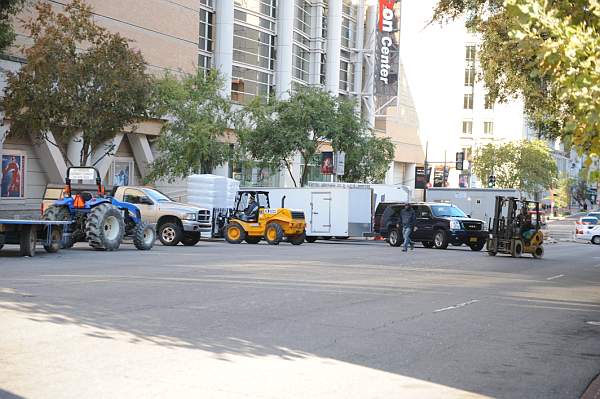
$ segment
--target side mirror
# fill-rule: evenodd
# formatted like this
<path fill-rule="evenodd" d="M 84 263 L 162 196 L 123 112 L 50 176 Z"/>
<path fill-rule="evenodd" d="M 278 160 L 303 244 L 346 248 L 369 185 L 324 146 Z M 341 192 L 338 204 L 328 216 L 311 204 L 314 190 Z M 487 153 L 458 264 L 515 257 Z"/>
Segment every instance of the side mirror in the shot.
<path fill-rule="evenodd" d="M 471 218 L 471 215 L 469 214 L 465 215 L 469 218 Z"/>
<path fill-rule="evenodd" d="M 153 201 L 148 197 L 146 196 L 142 196 L 144 197 L 140 197 L 139 202 L 140 204 L 149 205 L 154 205 Z"/>

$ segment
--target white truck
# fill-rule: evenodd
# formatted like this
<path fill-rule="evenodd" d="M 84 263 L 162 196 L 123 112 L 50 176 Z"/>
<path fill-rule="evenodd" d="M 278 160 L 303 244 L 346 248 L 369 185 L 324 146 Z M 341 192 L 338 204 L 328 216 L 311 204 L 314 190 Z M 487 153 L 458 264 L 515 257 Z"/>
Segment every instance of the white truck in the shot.
<path fill-rule="evenodd" d="M 319 238 L 328 239 L 335 237 L 339 238 L 360 237 L 371 233 L 372 227 L 373 189 L 367 188 L 310 187 L 309 187 L 304 188 L 260 188 L 269 193 L 272 208 L 282 206 L 293 209 L 303 210 L 306 218 L 306 241 L 313 242 Z"/>

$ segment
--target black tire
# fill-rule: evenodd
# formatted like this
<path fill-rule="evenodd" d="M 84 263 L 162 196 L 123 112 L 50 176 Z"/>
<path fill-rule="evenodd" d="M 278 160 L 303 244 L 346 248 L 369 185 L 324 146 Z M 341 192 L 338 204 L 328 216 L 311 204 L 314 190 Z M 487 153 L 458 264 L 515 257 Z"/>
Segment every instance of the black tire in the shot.
<path fill-rule="evenodd" d="M 37 235 L 36 231 L 35 226 L 29 225 L 24 225 L 20 235 L 20 255 L 25 256 L 34 257 L 37 243 Z"/>
<path fill-rule="evenodd" d="M 174 222 L 168 222 L 161 224 L 158 228 L 158 237 L 162 244 L 166 246 L 175 246 L 182 240 L 183 236 L 183 232 L 181 227 L 178 223 Z"/>
<path fill-rule="evenodd" d="M 314 236 L 306 236 L 305 238 L 306 242 L 311 243 L 313 243 L 317 241 L 318 237 Z"/>
<path fill-rule="evenodd" d="M 133 242 L 135 247 L 139 250 L 150 250 L 153 246 L 156 239 L 156 232 L 154 226 L 143 222 L 137 224 L 133 232 Z"/>
<path fill-rule="evenodd" d="M 535 259 L 539 259 L 543 258 L 544 254 L 544 249 L 542 245 L 540 245 L 534 250 L 533 254 L 532 254 Z"/>
<path fill-rule="evenodd" d="M 201 238 L 201 234 L 198 232 L 184 232 L 182 240 L 181 238 L 181 243 L 185 246 L 194 246 L 199 242 Z"/>
<path fill-rule="evenodd" d="M 425 248 L 432 248 L 434 247 L 434 243 L 431 241 L 423 241 L 422 244 Z"/>
<path fill-rule="evenodd" d="M 290 237 L 288 239 L 289 242 L 294 245 L 300 245 L 304 243 L 305 239 L 306 238 L 305 233 L 300 233 L 302 234 L 296 236 Z"/>
<path fill-rule="evenodd" d="M 437 230 L 435 231 L 434 240 L 434 247 L 437 249 L 446 249 L 448 246 L 448 241 L 447 234 L 445 230 Z"/>
<path fill-rule="evenodd" d="M 320 239 L 327 240 L 331 240 L 332 237 L 330 236 L 323 236 L 319 238 L 322 238 Z"/>
<path fill-rule="evenodd" d="M 50 206 L 45 210 L 43 217 L 44 220 L 61 221 L 71 221 L 71 215 L 67 207 L 63 206 Z M 75 243 L 74 237 L 72 233 L 62 242 L 61 248 L 71 248 Z M 62 228 L 66 228 L 61 226 L 61 234 L 62 232 Z"/>
<path fill-rule="evenodd" d="M 62 244 L 61 245 L 62 231 L 62 227 L 58 226 L 52 226 L 50 240 L 51 238 L 51 244 L 47 245 L 48 244 L 44 245 L 44 249 L 49 253 L 54 253 L 58 252 L 61 248 Z"/>
<path fill-rule="evenodd" d="M 402 245 L 403 242 L 401 233 L 398 229 L 394 228 L 390 230 L 389 235 L 387 240 L 390 246 L 394 247 L 398 247 Z"/>
<path fill-rule="evenodd" d="M 485 247 L 485 243 L 484 241 L 480 241 L 476 243 L 469 244 L 470 249 L 473 251 L 480 251 Z"/>
<path fill-rule="evenodd" d="M 512 242 L 511 252 L 511 256 L 514 257 L 521 257 L 523 250 L 523 245 L 521 241 L 519 240 L 514 240 L 513 244 Z"/>
<path fill-rule="evenodd" d="M 277 223 L 269 223 L 266 228 L 264 237 L 268 244 L 273 245 L 277 245 L 283 240 L 284 234 L 282 227 Z"/>
<path fill-rule="evenodd" d="M 112 251 L 118 249 L 123 239 L 125 228 L 124 220 L 120 210 L 114 206 L 109 204 L 101 204 L 92 209 L 87 218 L 85 225 L 87 239 L 90 246 L 97 250 L 103 250 Z"/>
<path fill-rule="evenodd" d="M 600 236 L 593 236 L 591 240 L 592 244 L 599 245 L 600 245 Z"/>
<path fill-rule="evenodd" d="M 240 224 L 236 223 L 231 223 L 225 226 L 224 233 L 226 241 L 232 244 L 240 244 L 246 237 L 246 232 Z"/>
<path fill-rule="evenodd" d="M 263 239 L 260 237 L 248 237 L 248 235 L 245 239 L 246 243 L 251 244 L 257 244 Z"/>

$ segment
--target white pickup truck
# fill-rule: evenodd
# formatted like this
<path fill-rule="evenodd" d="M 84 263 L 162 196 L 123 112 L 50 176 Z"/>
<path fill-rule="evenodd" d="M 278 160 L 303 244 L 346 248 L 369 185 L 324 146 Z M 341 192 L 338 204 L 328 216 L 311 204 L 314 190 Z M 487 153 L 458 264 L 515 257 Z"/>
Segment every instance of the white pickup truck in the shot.
<path fill-rule="evenodd" d="M 140 209 L 144 222 L 156 224 L 157 235 L 163 245 L 172 246 L 176 245 L 180 242 L 187 246 L 193 246 L 200 240 L 201 232 L 206 231 L 211 232 L 211 212 L 207 209 L 188 204 L 175 202 L 163 193 L 153 188 L 137 186 L 118 186 L 113 191 L 113 197 L 120 201 L 128 202 L 136 205 Z"/>

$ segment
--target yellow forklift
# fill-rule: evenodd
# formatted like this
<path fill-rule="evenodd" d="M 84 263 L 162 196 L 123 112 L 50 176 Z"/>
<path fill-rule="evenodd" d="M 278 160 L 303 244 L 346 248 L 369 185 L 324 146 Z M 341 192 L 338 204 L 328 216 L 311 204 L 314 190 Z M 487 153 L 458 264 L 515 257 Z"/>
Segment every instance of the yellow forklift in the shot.
<path fill-rule="evenodd" d="M 494 216 L 489 231 L 489 236 L 486 243 L 486 248 L 489 255 L 494 256 L 499 253 L 505 254 L 509 254 L 513 257 L 519 257 L 524 253 L 530 253 L 534 258 L 539 259 L 544 256 L 543 239 L 539 217 L 533 218 L 532 214 L 539 215 L 539 203 L 535 201 L 530 201 L 513 197 L 496 196 Z"/>
<path fill-rule="evenodd" d="M 285 196 L 282 201 L 281 208 L 270 209 L 269 191 L 261 191 L 243 190 L 238 192 L 236 196 L 235 207 L 228 218 L 224 231 L 226 241 L 233 244 L 238 244 L 245 240 L 248 244 L 257 244 L 263 239 L 272 245 L 277 245 L 285 238 L 294 245 L 301 245 L 305 239 L 305 218 L 303 210 L 292 210 L 284 207 Z"/>

